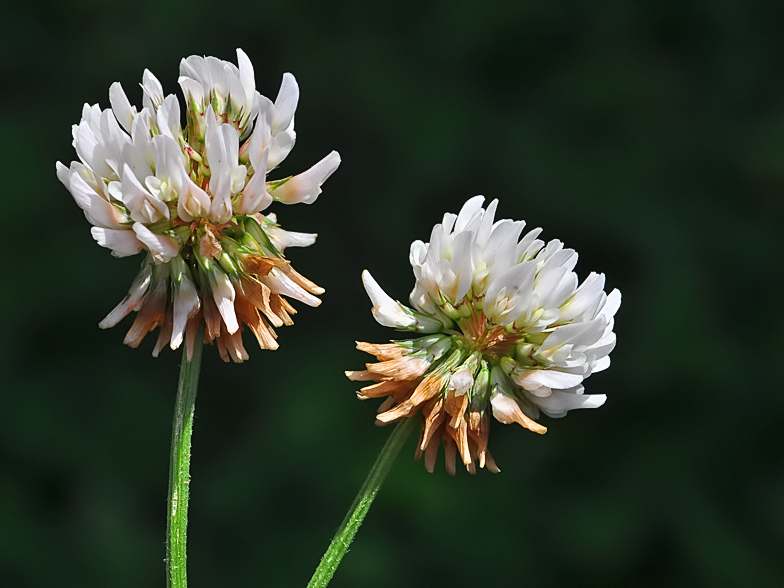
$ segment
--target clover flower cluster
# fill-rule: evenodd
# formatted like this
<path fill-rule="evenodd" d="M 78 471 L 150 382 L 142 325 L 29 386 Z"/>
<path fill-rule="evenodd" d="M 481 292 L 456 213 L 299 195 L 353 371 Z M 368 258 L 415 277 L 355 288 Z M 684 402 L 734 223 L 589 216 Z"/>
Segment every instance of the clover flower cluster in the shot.
<path fill-rule="evenodd" d="M 239 362 L 248 358 L 241 336 L 242 324 L 252 330 L 261 348 L 276 349 L 275 327 L 291 324 L 295 310 L 283 296 L 317 307 L 322 289 L 296 272 L 282 254 L 286 247 L 312 245 L 317 235 L 284 231 L 273 216 L 260 214 L 274 201 L 290 204 L 314 202 L 321 192 L 321 185 L 341 163 L 335 151 L 300 175 L 269 181 L 266 175 L 284 160 L 295 144 L 294 116 L 300 93 L 294 77 L 286 73 L 274 103 L 256 91 L 252 64 L 244 52 L 237 50 L 238 66 L 212 57 L 191 56 L 181 61 L 179 83 L 186 103 L 184 128 L 177 96 L 167 95 L 154 75 L 145 69 L 142 80 L 143 108 L 138 112 L 117 82 L 109 90 L 111 109 L 85 104 L 80 123 L 73 126 L 73 144 L 79 159 L 67 167 L 57 162 L 57 174 L 93 226 L 92 237 L 119 258 L 147 251 L 142 266 L 126 298 L 99 324 L 103 328 L 112 327 L 132 311 L 139 312 L 124 341 L 136 348 L 149 331 L 160 325 L 160 334 L 152 354 L 156 356 L 167 343 L 174 350 L 186 340 L 193 341 L 202 320 L 205 325 L 205 341 L 216 341 L 223 360 Z"/>
<path fill-rule="evenodd" d="M 379 362 L 366 364 L 366 370 L 346 372 L 351 380 L 374 382 L 357 393 L 360 399 L 386 397 L 376 418 L 382 424 L 423 414 L 416 459 L 424 455 L 426 469 L 432 473 L 441 442 L 445 447 L 447 470 L 454 475 L 457 455 L 472 474 L 477 466 L 499 471 L 488 449 L 490 413 L 503 424 L 517 423 L 534 432 L 545 433 L 547 428 L 537 422 L 541 412 L 557 419 L 573 409 L 600 407 L 606 400 L 605 394 L 584 395 L 583 379 L 610 366 L 609 355 L 616 343 L 612 320 L 621 303 L 620 291 L 604 292 L 604 274 L 591 273 L 579 286 L 574 270 L 578 254 L 555 239 L 546 244 L 538 238 L 541 229 L 535 229 L 520 238 L 525 222 L 508 220 L 494 221 L 497 199 L 484 210 L 484 197 L 478 196 L 467 201 L 458 215 L 448 213 L 433 229 L 429 243 L 414 241 L 409 254 L 416 280 L 408 308 L 385 293 L 366 270 L 362 279 L 373 304 L 372 314 L 382 326 L 428 334 L 419 338 L 382 344 L 358 343 L 358 348 L 376 356 Z"/>

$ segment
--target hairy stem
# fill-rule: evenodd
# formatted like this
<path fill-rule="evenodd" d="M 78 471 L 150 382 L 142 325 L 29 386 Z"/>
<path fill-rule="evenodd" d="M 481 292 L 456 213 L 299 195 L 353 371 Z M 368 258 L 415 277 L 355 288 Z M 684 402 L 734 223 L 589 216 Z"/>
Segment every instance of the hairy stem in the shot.
<path fill-rule="evenodd" d="M 190 476 L 191 436 L 203 345 L 203 324 L 197 332 L 191 362 L 187 360 L 187 351 L 183 350 L 173 424 L 170 464 L 166 548 L 167 588 L 187 588 L 186 548 L 187 530 L 187 518 Z"/>
<path fill-rule="evenodd" d="M 416 418 L 405 418 L 395 428 L 385 444 L 348 512 L 309 583 L 307 588 L 322 588 L 327 586 L 356 534 L 392 465 L 404 443 L 420 421 Z"/>

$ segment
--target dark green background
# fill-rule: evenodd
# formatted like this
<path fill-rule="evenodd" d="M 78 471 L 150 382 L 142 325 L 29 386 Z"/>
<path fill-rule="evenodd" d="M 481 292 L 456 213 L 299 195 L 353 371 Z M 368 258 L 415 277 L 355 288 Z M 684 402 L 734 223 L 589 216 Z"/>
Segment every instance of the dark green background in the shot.
<path fill-rule="evenodd" d="M 405 300 L 414 282 L 407 259 L 409 244 L 474 193 L 500 199 L 499 216 L 525 220 L 580 252 L 579 275 L 601 270 L 623 292 L 612 368 L 589 379 L 587 392 L 609 394 L 605 407 L 544 422 L 551 430 L 543 437 L 494 422 L 490 447 L 503 473 L 447 476 L 440 460 L 432 476 L 414 459 L 410 440 L 333 582 L 335 587 L 464 586 L 784 586 L 784 496 L 781 275 L 784 171 L 784 9 L 779 2 L 716 1 L 602 2 L 400 2 L 372 7 L 346 2 L 132 2 L 110 6 L 94 0 L 69 0 L 62 3 L 18 2 L 3 11 L 0 37 L 2 260 L 0 363 L 0 586 L 14 588 L 57 586 L 132 588 L 163 585 L 164 521 L 171 416 L 179 353 L 150 357 L 154 338 L 135 351 L 121 344 L 130 321 L 103 332 L 96 325 L 125 294 L 140 261 L 116 260 L 92 241 L 85 217 L 55 177 L 54 162 L 74 159 L 70 131 L 85 101 L 108 106 L 108 85 L 119 79 L 137 105 L 145 66 L 175 93 L 179 59 L 196 52 L 234 61 L 234 47 L 244 47 L 255 65 L 258 89 L 273 98 L 285 70 L 295 73 L 301 88 L 297 146 L 280 172 L 297 174 L 335 148 L 344 160 L 314 206 L 273 207 L 286 228 L 320 233 L 315 247 L 289 252 L 295 267 L 328 290 L 319 309 L 301 308 L 295 327 L 279 329 L 281 349 L 271 353 L 248 346 L 252 360 L 242 365 L 223 365 L 215 348 L 206 349 L 195 424 L 189 554 L 191 586 L 304 586 L 388 433 L 372 425 L 376 402 L 358 402 L 342 370 L 360 368 L 367 357 L 354 349 L 353 340 L 384 341 L 395 334 L 373 322 L 359 276 L 367 267 L 392 296 Z"/>

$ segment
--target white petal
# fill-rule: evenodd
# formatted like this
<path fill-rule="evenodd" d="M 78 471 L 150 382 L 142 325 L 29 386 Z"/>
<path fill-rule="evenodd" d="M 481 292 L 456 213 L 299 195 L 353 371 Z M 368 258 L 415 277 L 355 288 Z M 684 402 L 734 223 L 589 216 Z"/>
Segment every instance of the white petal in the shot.
<path fill-rule="evenodd" d="M 145 246 L 137 237 L 134 231 L 129 229 L 125 230 L 109 229 L 98 227 L 92 227 L 91 232 L 92 236 L 100 246 L 108 248 L 112 250 L 112 254 L 116 257 L 124 257 L 134 255 L 141 251 Z"/>
<path fill-rule="evenodd" d="M 600 359 L 593 365 L 591 369 L 591 373 L 597 373 L 606 369 L 610 367 L 611 361 L 609 356 L 605 356 Z"/>
<path fill-rule="evenodd" d="M 175 240 L 168 236 L 154 233 L 141 223 L 137 222 L 133 224 L 133 229 L 140 241 L 144 243 L 150 251 L 154 260 L 158 263 L 167 262 L 176 255 L 178 254 L 180 248 L 178 244 Z"/>
<path fill-rule="evenodd" d="M 180 132 L 181 127 L 179 101 L 175 95 L 168 95 L 163 101 L 157 112 L 157 119 L 159 130 L 162 135 L 172 137 Z"/>
<path fill-rule="evenodd" d="M 473 261 L 471 253 L 471 248 L 473 244 L 474 232 L 465 232 L 458 235 L 454 240 L 451 263 L 451 268 L 457 277 L 455 296 L 453 301 L 455 304 L 461 301 L 470 290 L 473 278 Z"/>
<path fill-rule="evenodd" d="M 78 205 L 84 210 L 86 216 L 91 223 L 100 227 L 116 229 L 122 229 L 126 220 L 125 216 L 121 211 L 98 194 L 85 180 L 79 173 L 72 173 L 70 177 L 70 191 Z"/>
<path fill-rule="evenodd" d="M 277 268 L 273 268 L 268 275 L 259 277 L 260 281 L 269 287 L 273 294 L 281 294 L 300 301 L 315 308 L 321 304 L 321 300 L 308 292 L 294 282 Z"/>
<path fill-rule="evenodd" d="M 579 393 L 554 390 L 551 395 L 545 398 L 534 397 L 530 397 L 533 403 L 539 407 L 544 413 L 552 418 L 559 418 L 565 416 L 569 410 L 588 408 L 597 408 L 601 406 L 605 403 L 607 397 L 603 394 L 594 394 L 588 395 L 582 394 L 582 387 L 578 387 Z"/>
<path fill-rule="evenodd" d="M 132 107 L 120 83 L 116 82 L 110 86 L 109 97 L 112 110 L 120 125 L 130 134 L 134 117 L 136 116 L 136 108 Z"/>
<path fill-rule="evenodd" d="M 233 335 L 239 328 L 234 307 L 235 291 L 227 275 L 219 270 L 215 270 L 209 273 L 212 292 L 215 303 L 229 333 Z"/>
<path fill-rule="evenodd" d="M 158 80 L 149 70 L 145 69 L 143 73 L 142 86 L 144 92 L 143 99 L 143 106 L 149 109 L 150 114 L 154 114 L 165 98 L 162 86 Z"/>
<path fill-rule="evenodd" d="M 290 247 L 306 247 L 311 245 L 316 242 L 317 234 L 313 233 L 306 233 L 287 231 L 278 227 L 272 226 L 264 227 L 265 232 L 274 246 L 281 252 Z"/>
<path fill-rule="evenodd" d="M 533 391 L 542 386 L 553 389 L 567 389 L 579 385 L 583 379 L 582 375 L 558 371 L 553 369 L 545 370 L 518 370 L 512 373 L 512 379 L 519 385 L 529 391 Z"/>
<path fill-rule="evenodd" d="M 566 302 L 561 309 L 562 313 L 559 322 L 566 322 L 575 318 L 581 314 L 595 302 L 597 298 L 601 296 L 605 280 L 604 274 L 599 274 L 592 272 L 575 292 L 571 299 Z"/>
<path fill-rule="evenodd" d="M 536 354 L 546 357 L 564 344 L 570 343 L 576 346 L 589 346 L 594 344 L 602 337 L 606 323 L 603 316 L 592 321 L 580 323 L 574 323 L 556 328 L 545 340 L 540 347 Z"/>
<path fill-rule="evenodd" d="M 279 133 L 271 138 L 269 146 L 270 153 L 268 163 L 268 171 L 280 165 L 293 148 L 295 142 L 296 134 L 290 129 Z"/>
<path fill-rule="evenodd" d="M 70 181 L 71 169 L 67 167 L 63 164 L 57 160 L 56 165 L 56 169 L 57 177 L 66 188 L 70 190 Z"/>
<path fill-rule="evenodd" d="M 374 317 L 381 325 L 389 327 L 409 327 L 416 324 L 416 319 L 408 313 L 400 303 L 394 300 L 383 291 L 367 270 L 363 270 L 362 278 L 365 289 L 373 304 L 372 312 Z"/>
<path fill-rule="evenodd" d="M 286 204 L 304 203 L 309 204 L 313 203 L 321 193 L 321 186 L 337 168 L 342 160 L 336 150 L 331 153 L 308 170 L 290 179 L 270 192 L 271 196 L 276 200 Z"/>
<path fill-rule="evenodd" d="M 190 178 L 186 176 L 185 181 L 185 186 L 178 202 L 178 214 L 180 218 L 188 222 L 205 217 L 209 214 L 211 202 L 208 194 L 193 182 Z"/>
<path fill-rule="evenodd" d="M 268 151 L 265 151 L 259 166 L 256 171 L 245 187 L 240 197 L 234 206 L 234 213 L 241 215 L 250 215 L 265 209 L 271 204 L 272 198 L 266 190 L 266 166 Z"/>
<path fill-rule="evenodd" d="M 292 123 L 299 97 L 299 90 L 298 85 L 293 75 L 289 73 L 285 73 L 275 102 L 275 115 L 271 123 L 271 129 L 272 135 L 277 135 L 279 132 L 287 130 Z"/>
<path fill-rule="evenodd" d="M 448 390 L 454 390 L 456 396 L 460 396 L 468 392 L 475 382 L 471 371 L 467 368 L 463 367 L 451 374 L 448 386 Z"/>
<path fill-rule="evenodd" d="M 153 196 L 149 192 L 139 181 L 129 166 L 125 164 L 123 169 L 122 192 L 122 201 L 128 207 L 131 212 L 131 218 L 137 222 L 152 224 L 163 218 L 169 219 L 169 210 L 166 204 Z"/>
<path fill-rule="evenodd" d="M 194 285 L 187 278 L 182 280 L 178 288 L 175 287 L 173 305 L 173 326 L 170 344 L 172 350 L 178 349 L 183 340 L 184 334 L 188 319 L 196 313 L 200 307 L 200 300 Z"/>
<path fill-rule="evenodd" d="M 198 108 L 202 108 L 204 100 L 204 89 L 200 82 L 188 76 L 180 76 L 178 81 L 189 107 L 192 100 Z"/>
<path fill-rule="evenodd" d="M 483 196 L 479 195 L 469 199 L 463 206 L 460 211 L 456 220 L 454 228 L 454 233 L 462 232 L 475 217 L 478 212 L 482 209 L 482 205 L 485 199 Z"/>
<path fill-rule="evenodd" d="M 212 106 L 208 106 L 205 117 L 207 124 L 205 143 L 211 173 L 210 184 L 210 191 L 213 197 L 210 209 L 210 220 L 217 224 L 227 223 L 232 218 L 231 192 L 231 171 L 237 164 L 238 160 L 239 138 L 238 131 L 230 124 L 217 124 Z"/>
<path fill-rule="evenodd" d="M 617 312 L 621 304 L 621 294 L 618 289 L 614 289 L 608 296 L 604 307 L 601 312 L 602 315 L 608 318 L 612 318 Z"/>
<path fill-rule="evenodd" d="M 255 82 L 253 66 L 250 60 L 244 51 L 238 48 L 236 51 L 238 60 L 239 78 L 242 85 L 246 93 L 246 99 L 249 105 L 252 103 L 255 93 Z"/>

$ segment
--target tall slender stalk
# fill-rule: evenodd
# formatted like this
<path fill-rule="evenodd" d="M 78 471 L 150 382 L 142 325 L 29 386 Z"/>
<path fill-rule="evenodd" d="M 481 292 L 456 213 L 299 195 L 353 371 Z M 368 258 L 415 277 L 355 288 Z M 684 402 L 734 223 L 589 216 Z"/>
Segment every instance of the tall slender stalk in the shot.
<path fill-rule="evenodd" d="M 170 463 L 166 550 L 167 588 L 187 588 L 186 548 L 188 501 L 189 496 L 191 436 L 203 345 L 203 324 L 196 334 L 191 362 L 187 360 L 187 350 L 183 350 L 173 424 Z"/>
<path fill-rule="evenodd" d="M 404 418 L 395 428 L 385 444 L 348 512 L 309 583 L 307 588 L 322 588 L 327 586 L 350 545 L 400 450 L 407 439 L 419 422 L 418 418 Z"/>

